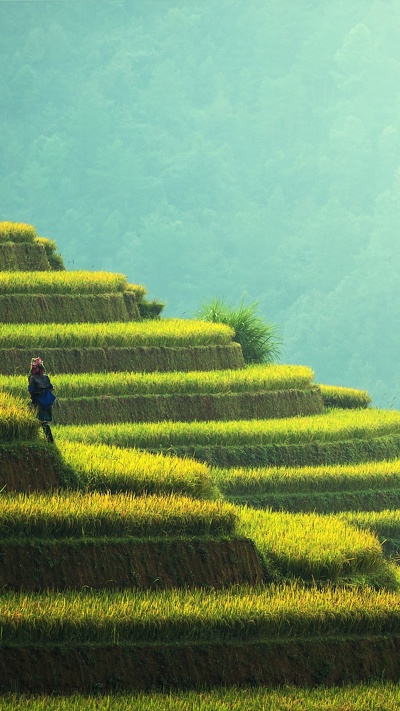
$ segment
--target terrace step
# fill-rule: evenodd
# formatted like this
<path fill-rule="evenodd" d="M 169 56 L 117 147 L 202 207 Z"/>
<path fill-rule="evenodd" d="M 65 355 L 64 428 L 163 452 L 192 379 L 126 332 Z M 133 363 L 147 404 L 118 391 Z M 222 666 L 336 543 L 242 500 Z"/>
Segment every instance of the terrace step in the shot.
<path fill-rule="evenodd" d="M 175 689 L 203 689 L 212 687 L 263 686 L 273 687 L 290 685 L 308 688 L 323 684 L 328 686 L 377 681 L 400 681 L 400 635 L 370 636 L 366 635 L 332 637 L 328 636 L 286 641 L 228 642 L 218 640 L 200 643 L 86 645 L 77 643 L 69 645 L 4 645 L 0 649 L 0 688 L 5 692 L 32 694 L 100 694 L 125 691 L 147 691 Z"/>
<path fill-rule="evenodd" d="M 261 494 L 224 494 L 224 501 L 241 506 L 245 505 L 257 509 L 269 509 L 273 511 L 284 511 L 294 513 L 303 513 L 312 512 L 324 514 L 332 514 L 341 512 L 358 510 L 367 511 L 379 511 L 400 508 L 400 490 L 395 488 L 372 489 L 348 491 L 326 491 L 316 492 L 305 489 L 303 493 L 291 493 L 273 494 L 269 493 Z"/>
<path fill-rule="evenodd" d="M 187 588 L 201 587 L 217 589 L 232 585 L 260 585 L 267 577 L 254 543 L 250 539 L 237 537 L 223 538 L 202 536 L 185 538 L 169 536 L 162 539 L 97 539 L 72 539 L 64 541 L 49 540 L 25 541 L 0 541 L 0 580 L 3 588 L 18 591 L 68 590 L 86 587 L 93 589 L 158 589 L 182 587 Z"/>
<path fill-rule="evenodd" d="M 200 371 L 235 369 L 244 368 L 244 363 L 242 350 L 238 342 L 224 345 L 195 346 L 189 347 L 146 346 L 136 347 L 93 347 L 71 348 L 41 348 L 40 353 L 48 372 L 53 373 L 121 372 L 128 371 L 146 372 L 189 371 L 195 370 Z M 32 354 L 32 348 L 9 348 L 0 350 L 0 373 L 7 375 L 26 373 Z"/>
<path fill-rule="evenodd" d="M 63 461 L 56 447 L 41 440 L 31 441 L 16 440 L 15 442 L 0 445 L 0 490 L 5 491 L 25 492 L 40 491 L 49 491 L 66 485 L 75 480 L 75 475 Z"/>
<path fill-rule="evenodd" d="M 23 242 L 25 243 L 4 242 L 0 244 L 0 271 L 43 271 L 52 269 L 48 257 L 42 244 Z"/>
<path fill-rule="evenodd" d="M 322 395 L 317 388 L 305 390 L 287 390 L 245 393 L 148 395 L 85 397 L 60 400 L 61 407 L 56 414 L 58 424 L 82 424 L 136 422 L 155 422 L 164 420 L 179 421 L 193 421 L 259 419 L 279 418 L 321 414 L 324 410 Z"/>
<path fill-rule="evenodd" d="M 105 322 L 140 320 L 141 316 L 134 293 L 79 294 L 0 294 L 0 323 L 79 323 L 90 322 L 94 323 Z"/>
<path fill-rule="evenodd" d="M 304 444 L 283 444 L 230 446 L 216 445 L 169 445 L 168 454 L 180 457 L 189 457 L 213 466 L 222 467 L 233 467 L 240 466 L 253 467 L 276 466 L 310 466 L 326 464 L 347 464 L 392 459 L 400 456 L 400 435 L 396 434 L 366 439 L 354 439 L 346 441 L 322 442 L 315 441 Z M 149 447 L 147 451 L 156 453 L 165 451 L 162 447 L 156 449 Z"/>

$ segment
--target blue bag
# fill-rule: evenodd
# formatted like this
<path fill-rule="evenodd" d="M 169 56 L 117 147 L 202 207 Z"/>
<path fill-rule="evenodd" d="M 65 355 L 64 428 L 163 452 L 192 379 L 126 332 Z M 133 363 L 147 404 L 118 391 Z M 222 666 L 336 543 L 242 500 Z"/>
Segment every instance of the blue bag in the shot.
<path fill-rule="evenodd" d="M 51 392 L 52 391 L 48 389 L 46 390 L 45 390 L 43 394 L 42 394 L 36 398 L 36 402 L 43 408 L 47 408 L 51 406 L 54 402 L 56 398 L 56 396 Z"/>

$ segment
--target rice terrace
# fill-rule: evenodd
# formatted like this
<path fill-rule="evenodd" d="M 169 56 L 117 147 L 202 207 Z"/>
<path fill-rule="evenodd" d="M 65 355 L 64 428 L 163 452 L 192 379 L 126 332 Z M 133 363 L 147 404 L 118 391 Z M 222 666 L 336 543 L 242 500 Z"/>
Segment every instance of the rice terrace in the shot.
<path fill-rule="evenodd" d="M 375 409 L 366 391 L 315 382 L 312 367 L 269 363 L 247 363 L 232 326 L 198 319 L 164 319 L 162 303 L 148 298 L 145 286 L 129 283 L 124 275 L 98 271 L 67 271 L 54 241 L 39 237 L 30 225 L 0 222 L 0 447 L 1 469 L 0 546 L 1 595 L 0 677 L 1 709 L 61 710 L 122 709 L 259 709 L 398 708 L 400 663 L 400 411 Z M 58 406 L 54 406 L 53 444 L 49 443 L 27 401 L 27 368 L 32 356 L 41 356 L 54 384 Z"/>

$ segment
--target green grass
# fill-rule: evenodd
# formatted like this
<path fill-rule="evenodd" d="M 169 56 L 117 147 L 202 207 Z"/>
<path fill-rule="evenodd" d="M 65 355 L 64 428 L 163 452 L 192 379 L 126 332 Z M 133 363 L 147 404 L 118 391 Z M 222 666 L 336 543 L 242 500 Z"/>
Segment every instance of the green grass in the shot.
<path fill-rule="evenodd" d="M 65 463 L 76 472 L 79 486 L 84 489 L 115 492 L 124 491 L 137 494 L 150 493 L 176 493 L 199 498 L 209 498 L 214 496 L 215 490 L 209 468 L 204 464 L 193 460 L 144 452 L 133 449 L 126 449 L 100 444 L 71 443 L 57 439 L 57 445 Z"/>
<path fill-rule="evenodd" d="M 341 519 L 359 527 L 364 530 L 372 531 L 383 541 L 388 538 L 400 538 L 400 509 L 389 509 L 381 511 L 360 511 L 346 512 L 338 515 Z"/>
<path fill-rule="evenodd" d="M 60 324 L 82 322 L 99 323 L 110 322 L 125 322 L 133 320 L 140 320 L 139 308 L 133 297 L 128 309 L 124 293 L 106 293 L 100 294 L 0 294 L 0 318 L 2 322 L 17 324 L 42 324 L 50 322 Z"/>
<path fill-rule="evenodd" d="M 241 688 L 204 690 L 200 692 L 190 691 L 176 691 L 105 695 L 87 696 L 75 694 L 66 697 L 44 696 L 25 696 L 10 694 L 0 697 L 1 711 L 161 711 L 239 711 L 398 711 L 400 704 L 400 685 L 388 682 L 383 683 L 374 682 L 370 684 L 350 685 L 339 687 L 320 687 L 311 689 L 288 686 L 277 689 L 263 687 L 255 688 Z"/>
<path fill-rule="evenodd" d="M 68 271 L 0 272 L 0 294 L 8 294 L 89 294 L 122 292 L 127 288 L 128 284 L 126 277 L 122 274 L 102 271 L 79 271 Z"/>
<path fill-rule="evenodd" d="M 0 221 L 0 242 L 29 243 L 33 243 L 37 235 L 35 227 L 31 225 L 24 223 L 5 221 Z"/>
<path fill-rule="evenodd" d="M 320 387 L 325 405 L 330 408 L 334 407 L 341 408 L 365 408 L 369 406 L 371 402 L 371 398 L 367 391 L 347 387 L 333 386 L 321 384 Z"/>
<path fill-rule="evenodd" d="M 91 493 L 73 492 L 69 491 L 50 494 L 3 494 L 0 499 L 0 542 L 17 539 L 31 541 L 35 539 L 58 540 L 68 538 L 89 539 L 103 537 L 114 538 L 137 537 L 191 536 L 208 535 L 229 536 L 234 533 L 237 521 L 237 514 L 234 506 L 220 502 L 202 501 L 186 497 L 173 495 L 161 496 L 136 496 L 127 494 Z"/>
<path fill-rule="evenodd" d="M 321 492 L 360 491 L 366 489 L 379 489 L 396 488 L 400 486 L 400 458 L 390 461 L 372 462 L 350 465 L 326 465 L 322 466 L 274 467 L 217 469 L 213 470 L 213 477 L 216 484 L 224 494 L 235 495 L 258 495 L 292 493 L 304 494 Z"/>
<path fill-rule="evenodd" d="M 230 306 L 222 299 L 218 297 L 208 302 L 204 302 L 196 314 L 197 317 L 205 321 L 227 324 L 233 328 L 235 332 L 234 340 L 241 344 L 245 363 L 270 363 L 279 358 L 281 351 L 281 342 L 277 334 L 276 326 L 265 322 L 261 316 L 258 301 L 245 306 L 243 297 L 238 307 Z"/>
<path fill-rule="evenodd" d="M 240 515 L 239 533 L 254 541 L 264 560 L 267 570 L 274 576 L 291 577 L 309 581 L 314 580 L 344 581 L 349 580 L 355 576 L 380 586 L 396 587 L 397 583 L 393 571 L 384 560 L 381 545 L 373 533 L 362 530 L 335 516 L 326 516 L 313 513 L 293 513 L 252 510 L 246 507 L 238 508 Z"/>
<path fill-rule="evenodd" d="M 203 501 L 178 495 L 136 496 L 128 494 L 92 493 L 66 491 L 53 494 L 3 494 L 0 500 L 0 542 L 20 540 L 32 541 L 36 539 L 51 540 L 75 538 L 79 539 L 139 537 L 211 535 L 237 535 L 253 540 L 263 560 L 269 579 L 299 578 L 303 580 L 340 581 L 358 578 L 378 586 L 395 586 L 396 582 L 391 569 L 384 560 L 380 543 L 373 534 L 336 517 L 313 514 L 287 514 L 241 508 L 219 501 Z"/>
<path fill-rule="evenodd" d="M 45 237 L 36 237 L 34 241 L 43 248 L 45 253 L 51 269 L 57 271 L 61 270 L 65 270 L 65 268 L 62 257 L 57 248 L 56 242 Z M 32 268 L 30 266 L 30 271 Z"/>
<path fill-rule="evenodd" d="M 75 374 L 73 378 L 68 374 L 57 374 L 56 379 L 58 398 L 71 398 L 104 395 L 128 395 L 171 394 L 194 394 L 201 393 L 210 394 L 256 392 L 295 389 L 301 390 L 310 388 L 314 375 L 312 369 L 304 366 L 278 365 L 259 365 L 235 370 L 216 370 L 203 372 L 195 371 L 185 372 L 179 371 L 163 373 L 156 372 L 152 373 L 127 372 Z M 0 389 L 15 395 L 25 394 L 26 389 L 26 377 L 0 375 Z"/>
<path fill-rule="evenodd" d="M 50 268 L 49 262 L 45 252 L 41 246 L 35 243 L 21 242 L 3 242 L 0 235 L 0 271 L 25 271 L 26 274 L 28 271 L 43 271 Z M 1 314 L 2 321 L 6 322 L 14 320 L 5 317 Z"/>
<path fill-rule="evenodd" d="M 0 611 L 2 632 L 0 646 L 34 644 L 38 645 L 61 644 L 65 647 L 89 644 L 189 643 L 237 641 L 242 644 L 251 640 L 295 640 L 300 638 L 342 636 L 400 635 L 400 593 L 368 589 L 317 588 L 291 584 L 258 588 L 236 587 L 219 591 L 198 589 L 189 591 L 175 589 L 157 592 L 85 592 L 28 594 L 4 592 L 0 598 Z"/>
<path fill-rule="evenodd" d="M 164 320 L 151 320 L 129 323 L 86 323 L 60 324 L 44 323 L 38 328 L 36 324 L 3 324 L 0 334 L 0 348 L 26 348 L 33 349 L 98 347 L 113 346 L 122 347 L 145 346 L 157 346 L 182 347 L 200 345 L 225 345 L 232 341 L 233 331 L 227 326 L 219 324 L 210 324 L 193 320 L 166 319 Z"/>
<path fill-rule="evenodd" d="M 9 442 L 13 440 L 21 439 L 30 440 L 38 436 L 39 425 L 34 414 L 21 399 L 4 392 L 0 392 L 0 442 Z"/>
<path fill-rule="evenodd" d="M 368 410 L 334 410 L 321 415 L 270 420 L 244 420 L 224 422 L 219 421 L 186 423 L 182 422 L 136 423 L 78 426 L 66 426 L 59 429 L 59 437 L 74 441 L 83 441 L 89 443 L 101 442 L 106 444 L 127 447 L 152 448 L 167 448 L 173 445 L 241 445 L 239 446 L 277 444 L 286 445 L 317 442 L 334 442 L 359 438 L 364 439 L 400 433 L 400 411 Z"/>

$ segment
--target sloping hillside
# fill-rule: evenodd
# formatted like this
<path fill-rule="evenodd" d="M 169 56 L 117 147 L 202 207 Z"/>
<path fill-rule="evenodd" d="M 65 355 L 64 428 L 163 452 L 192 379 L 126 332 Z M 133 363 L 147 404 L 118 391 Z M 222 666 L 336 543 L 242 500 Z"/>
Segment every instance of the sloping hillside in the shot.
<path fill-rule="evenodd" d="M 1 359 L 0 448 L 1 461 L 0 554 L 2 636 L 0 643 L 0 688 L 5 692 L 60 694 L 238 686 L 341 684 L 352 681 L 399 680 L 400 596 L 396 559 L 400 546 L 399 510 L 400 413 L 371 408 L 367 392 L 315 384 L 311 368 L 280 365 L 245 366 L 230 327 L 188 320 L 144 319 L 140 312 L 120 320 L 83 319 L 17 323 L 6 318 L 6 297 L 15 297 L 23 312 L 23 299 L 59 297 L 75 299 L 77 309 L 87 296 L 129 295 L 139 308 L 145 289 L 129 287 L 121 274 L 33 270 L 0 272 Z M 34 354 L 43 356 L 61 405 L 54 409 L 54 446 L 46 443 L 34 414 L 24 403 L 27 365 Z"/>

